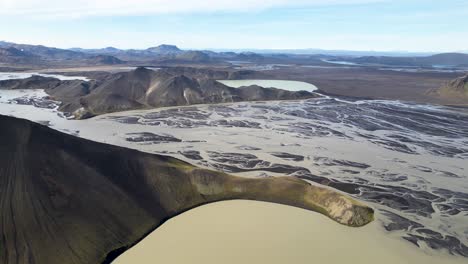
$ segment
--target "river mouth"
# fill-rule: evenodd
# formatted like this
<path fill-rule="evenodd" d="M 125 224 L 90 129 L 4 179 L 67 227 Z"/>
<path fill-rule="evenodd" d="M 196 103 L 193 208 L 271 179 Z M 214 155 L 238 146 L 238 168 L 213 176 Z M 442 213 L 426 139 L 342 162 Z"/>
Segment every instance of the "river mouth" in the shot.
<path fill-rule="evenodd" d="M 217 81 L 229 87 L 238 88 L 248 86 L 257 85 L 266 88 L 274 88 L 291 91 L 305 91 L 312 92 L 318 89 L 315 85 L 309 83 L 297 81 L 281 80 L 219 80 Z"/>

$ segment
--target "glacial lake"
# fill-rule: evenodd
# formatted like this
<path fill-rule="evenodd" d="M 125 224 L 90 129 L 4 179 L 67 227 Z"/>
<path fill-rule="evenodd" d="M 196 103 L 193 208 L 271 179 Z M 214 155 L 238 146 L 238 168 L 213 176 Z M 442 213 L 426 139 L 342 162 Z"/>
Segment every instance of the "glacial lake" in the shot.
<path fill-rule="evenodd" d="M 269 88 L 274 88 L 292 91 L 310 91 L 308 92 L 314 91 L 318 89 L 315 85 L 309 83 L 297 81 L 277 80 L 217 80 L 221 83 L 230 87 L 237 88 L 245 86 L 257 85 L 262 87 Z"/>

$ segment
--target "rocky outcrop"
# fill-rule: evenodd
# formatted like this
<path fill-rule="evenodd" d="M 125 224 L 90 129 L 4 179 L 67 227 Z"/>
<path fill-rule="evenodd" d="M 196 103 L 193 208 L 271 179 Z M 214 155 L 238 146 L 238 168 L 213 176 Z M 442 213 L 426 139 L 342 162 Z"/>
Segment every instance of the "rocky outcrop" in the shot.
<path fill-rule="evenodd" d="M 467 75 L 460 77 L 449 82 L 444 88 L 448 90 L 449 91 L 460 94 L 461 95 L 468 96 L 468 75 Z"/>
<path fill-rule="evenodd" d="M 432 92 L 431 94 L 434 95 L 456 102 L 464 104 L 468 104 L 468 75 L 467 75 L 460 77 L 453 80 L 447 83 L 442 87 Z"/>
<path fill-rule="evenodd" d="M 293 177 L 252 179 L 236 177 L 223 173 L 198 168 L 176 159 L 94 142 L 71 136 L 31 122 L 4 116 L 0 116 L 0 222 L 0 235 L 2 243 L 0 250 L 0 262 L 6 264 L 29 263 L 43 264 L 68 263 L 108 263 L 168 219 L 197 206 L 222 200 L 243 199 L 280 203 L 318 212 L 342 224 L 359 227 L 373 221 L 373 210 L 340 193 L 313 185 Z"/>

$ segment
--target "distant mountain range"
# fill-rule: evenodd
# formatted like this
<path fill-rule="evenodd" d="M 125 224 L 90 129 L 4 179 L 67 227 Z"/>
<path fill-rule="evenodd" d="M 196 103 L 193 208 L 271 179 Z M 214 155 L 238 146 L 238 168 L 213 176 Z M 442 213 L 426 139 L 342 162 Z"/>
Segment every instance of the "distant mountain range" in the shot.
<path fill-rule="evenodd" d="M 250 52 L 260 54 L 285 54 L 308 55 L 313 55 L 320 54 L 334 56 L 352 56 L 356 57 L 365 56 L 428 56 L 433 55 L 438 53 L 436 52 L 418 52 L 396 51 L 364 51 L 342 50 L 311 49 L 313 48 L 309 49 L 209 49 L 217 52 L 232 52 L 239 53 Z M 468 50 L 463 52 L 468 53 Z"/>
<path fill-rule="evenodd" d="M 54 64 L 75 64 L 98 65 L 121 64 L 125 62 L 111 56 L 103 56 L 106 54 L 89 54 L 77 51 L 62 49 L 48 47 L 40 45 L 36 45 L 18 44 L 4 41 L 0 43 L 0 63 L 23 64 L 29 65 L 31 64 L 35 65 Z"/>
<path fill-rule="evenodd" d="M 380 65 L 414 67 L 441 67 L 468 67 L 468 54 L 460 53 L 429 54 L 425 53 L 391 53 L 369 52 L 311 50 L 259 50 L 255 52 L 244 51 L 242 52 L 199 50 L 183 50 L 173 45 L 163 45 L 142 49 L 130 49 L 126 50 L 113 47 L 108 47 L 100 49 L 84 49 L 80 48 L 64 49 L 53 48 L 39 45 L 29 45 L 0 41 L 0 63 L 20 65 L 47 65 L 52 64 L 89 65 L 142 64 L 197 64 L 195 63 L 229 65 L 233 63 L 284 64 L 309 65 L 328 65 L 324 60 L 335 61 L 345 61 L 361 65 Z M 379 54 L 389 54 L 386 56 L 376 56 Z M 370 54 L 374 56 L 366 56 Z"/>
<path fill-rule="evenodd" d="M 134 53 L 151 54 L 179 54 L 183 52 L 183 51 L 176 46 L 174 45 L 166 45 L 164 44 L 159 46 L 153 47 L 151 47 L 145 50 L 137 50 L 133 49 L 125 50 L 112 47 L 108 47 L 100 49 L 89 49 L 75 48 L 71 48 L 70 50 L 78 52 L 88 53 L 95 54 L 116 54 L 126 52 Z"/>
<path fill-rule="evenodd" d="M 468 67 L 468 54 L 462 53 L 445 53 L 422 57 L 400 57 L 378 56 L 368 56 L 353 58 L 341 58 L 341 59 L 358 64 L 371 65 L 382 65 L 410 67 Z"/>

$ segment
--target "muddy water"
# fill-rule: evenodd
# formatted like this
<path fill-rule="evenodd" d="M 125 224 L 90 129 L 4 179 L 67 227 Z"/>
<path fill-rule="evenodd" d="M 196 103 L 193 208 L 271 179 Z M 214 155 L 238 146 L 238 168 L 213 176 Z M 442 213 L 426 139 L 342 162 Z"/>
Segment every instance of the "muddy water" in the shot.
<path fill-rule="evenodd" d="M 439 256 L 431 256 L 408 247 L 404 242 L 386 235 L 377 224 L 371 224 L 363 228 L 351 228 L 337 224 L 318 214 L 292 207 L 251 201 L 230 201 L 202 206 L 170 220 L 139 243 L 115 260 L 113 264 L 128 264 L 173 263 L 236 264 L 240 263 L 277 264 L 291 263 L 295 264 L 324 263 L 332 264 L 351 263 L 372 264 L 376 263 L 389 264 L 409 264 L 422 263 L 429 264 L 452 263 L 464 263 L 464 259 L 458 257 L 448 261 Z"/>

